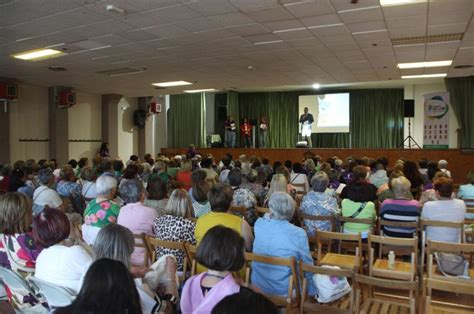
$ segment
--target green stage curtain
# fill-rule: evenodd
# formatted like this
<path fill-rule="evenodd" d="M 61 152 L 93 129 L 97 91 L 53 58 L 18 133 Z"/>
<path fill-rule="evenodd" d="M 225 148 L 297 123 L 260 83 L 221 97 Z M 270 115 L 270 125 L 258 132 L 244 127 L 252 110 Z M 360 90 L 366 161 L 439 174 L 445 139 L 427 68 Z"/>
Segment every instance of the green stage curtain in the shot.
<path fill-rule="evenodd" d="M 169 128 L 171 139 L 171 147 L 186 147 L 192 144 L 196 145 L 198 147 L 205 147 L 206 143 L 206 129 L 205 118 L 206 114 L 205 107 L 205 95 L 202 93 L 197 93 L 191 94 L 170 95 L 170 108 L 168 114 L 170 127 Z"/>
<path fill-rule="evenodd" d="M 239 110 L 239 114 L 241 118 L 245 117 L 254 121 L 257 126 L 258 133 L 258 124 L 261 117 L 266 116 L 269 124 L 268 135 L 269 144 L 268 147 L 273 148 L 284 148 L 295 147 L 297 139 L 298 125 L 298 94 L 293 92 L 267 92 L 263 93 L 238 93 Z M 257 143 L 258 137 L 256 136 Z"/>
<path fill-rule="evenodd" d="M 399 147 L 403 140 L 403 130 L 404 126 L 403 121 L 404 91 L 401 89 L 376 89 L 372 90 L 355 90 L 350 92 L 350 123 L 352 143 L 352 148 L 395 148 Z"/>
<path fill-rule="evenodd" d="M 470 76 L 468 77 L 446 78 L 445 81 L 446 87 L 450 94 L 450 102 L 461 129 L 460 144 L 460 148 L 474 148 L 474 76 Z"/>
<path fill-rule="evenodd" d="M 239 108 L 238 93 L 234 91 L 228 91 L 227 94 L 227 116 L 229 116 L 233 118 L 237 125 L 236 146 L 239 147 L 240 145 L 240 134 L 239 130 L 240 123 L 239 112 Z"/>

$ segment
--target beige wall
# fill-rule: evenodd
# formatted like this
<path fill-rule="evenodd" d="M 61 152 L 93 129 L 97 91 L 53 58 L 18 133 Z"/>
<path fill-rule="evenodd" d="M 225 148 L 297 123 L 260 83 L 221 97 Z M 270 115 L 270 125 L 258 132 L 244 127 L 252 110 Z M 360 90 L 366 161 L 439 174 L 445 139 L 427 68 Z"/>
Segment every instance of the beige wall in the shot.
<path fill-rule="evenodd" d="M 79 92 L 76 95 L 76 105 L 68 109 L 69 129 L 69 140 L 101 140 L 101 95 L 88 94 Z M 100 142 L 69 142 L 69 154 L 70 158 L 78 159 L 84 157 L 91 159 L 93 159 L 101 144 Z"/>
<path fill-rule="evenodd" d="M 49 138 L 48 105 L 48 88 L 42 87 L 20 84 L 18 86 L 18 99 L 9 104 L 10 112 L 10 161 L 13 162 L 20 159 L 28 159 L 32 158 L 37 160 L 49 157 L 49 142 L 19 142 L 19 138 L 26 139 L 45 139 Z"/>
<path fill-rule="evenodd" d="M 123 97 L 118 104 L 117 119 L 118 119 L 118 155 L 122 160 L 126 161 L 133 154 L 137 154 L 138 150 L 138 129 L 134 126 L 133 119 L 133 115 L 134 111 L 138 109 L 138 103 L 137 98 L 129 98 Z"/>
<path fill-rule="evenodd" d="M 412 120 L 412 136 L 421 147 L 423 146 L 423 136 L 424 114 L 424 106 L 423 95 L 436 92 L 446 92 L 446 87 L 443 81 L 439 83 L 427 84 L 409 85 L 405 86 L 405 99 L 415 99 L 415 116 Z M 458 146 L 457 134 L 456 130 L 459 126 L 458 122 L 455 116 L 451 106 L 449 106 L 449 113 L 450 117 L 449 122 L 449 148 L 457 148 Z M 408 118 L 405 118 L 405 137 L 408 136 Z"/>

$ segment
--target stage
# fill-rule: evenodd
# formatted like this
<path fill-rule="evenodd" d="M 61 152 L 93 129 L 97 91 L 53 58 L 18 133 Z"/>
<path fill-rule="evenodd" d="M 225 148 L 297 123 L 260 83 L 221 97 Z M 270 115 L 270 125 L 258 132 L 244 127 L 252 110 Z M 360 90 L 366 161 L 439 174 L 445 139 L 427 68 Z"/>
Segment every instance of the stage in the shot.
<path fill-rule="evenodd" d="M 466 175 L 469 170 L 474 168 L 474 151 L 463 151 L 459 149 L 434 150 L 422 149 L 357 149 L 329 148 L 310 148 L 273 149 L 221 148 L 197 148 L 198 153 L 204 157 L 208 154 L 212 154 L 216 160 L 220 160 L 226 153 L 231 153 L 236 160 L 240 154 L 244 154 L 248 156 L 254 155 L 260 157 L 265 157 L 269 159 L 271 164 L 277 160 L 283 161 L 288 160 L 297 161 L 303 159 L 303 153 L 309 150 L 315 154 L 320 156 L 324 160 L 330 157 L 335 156 L 344 159 L 349 156 L 361 157 L 365 156 L 375 158 L 384 157 L 388 158 L 390 167 L 394 164 L 397 159 L 402 158 L 417 161 L 423 158 L 435 161 L 442 159 L 448 160 L 448 168 L 451 172 L 455 184 L 462 184 L 466 183 Z M 170 157 L 179 154 L 185 154 L 188 148 L 162 148 L 161 152 Z"/>

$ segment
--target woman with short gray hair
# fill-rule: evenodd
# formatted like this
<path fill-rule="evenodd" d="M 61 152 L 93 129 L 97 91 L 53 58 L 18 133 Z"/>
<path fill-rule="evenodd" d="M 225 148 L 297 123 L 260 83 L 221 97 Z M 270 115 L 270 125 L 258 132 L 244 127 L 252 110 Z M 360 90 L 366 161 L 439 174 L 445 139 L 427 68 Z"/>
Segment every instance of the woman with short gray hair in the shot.
<path fill-rule="evenodd" d="M 33 198 L 33 215 L 39 214 L 43 209 L 46 206 L 64 211 L 68 208 L 68 203 L 63 201 L 57 192 L 51 188 L 55 180 L 52 170 L 48 168 L 44 168 L 46 169 L 41 169 L 38 173 L 38 178 L 41 185 L 34 191 Z"/>
<path fill-rule="evenodd" d="M 301 213 L 316 216 L 334 216 L 338 214 L 337 199 L 325 193 L 325 191 L 329 183 L 329 177 L 324 171 L 318 171 L 311 180 L 312 191 L 305 195 L 301 204 L 300 209 Z M 327 231 L 332 231 L 332 227 L 331 221 L 325 221 L 304 219 L 304 223 L 307 228 L 308 236 L 314 236 L 318 230 Z"/>
<path fill-rule="evenodd" d="M 120 187 L 120 194 L 126 205 L 120 209 L 120 212 L 118 216 L 117 223 L 128 228 L 132 233 L 137 234 L 144 233 L 151 236 L 153 235 L 153 223 L 157 215 L 156 211 L 152 208 L 148 207 L 143 204 L 145 197 L 145 190 L 141 182 L 136 179 L 132 179 L 123 183 Z M 133 265 L 143 265 L 146 257 L 144 248 L 136 248 L 132 255 L 132 261 Z"/>
<path fill-rule="evenodd" d="M 260 255 L 284 258 L 294 257 L 299 261 L 312 265 L 313 261 L 310 251 L 306 232 L 301 228 L 294 225 L 289 222 L 295 209 L 295 202 L 289 194 L 284 192 L 274 192 L 270 198 L 269 202 L 270 214 L 258 219 L 254 225 L 255 237 L 253 248 L 253 253 Z M 254 285 L 261 289 L 263 293 L 277 295 L 287 295 L 288 291 L 288 278 L 291 273 L 287 267 L 283 266 L 280 267 L 270 266 L 260 263 L 252 263 L 252 276 L 251 280 Z M 314 294 L 315 290 L 311 280 L 307 281 L 310 282 L 309 290 L 310 294 Z M 311 273 L 304 274 L 309 279 L 311 278 Z"/>

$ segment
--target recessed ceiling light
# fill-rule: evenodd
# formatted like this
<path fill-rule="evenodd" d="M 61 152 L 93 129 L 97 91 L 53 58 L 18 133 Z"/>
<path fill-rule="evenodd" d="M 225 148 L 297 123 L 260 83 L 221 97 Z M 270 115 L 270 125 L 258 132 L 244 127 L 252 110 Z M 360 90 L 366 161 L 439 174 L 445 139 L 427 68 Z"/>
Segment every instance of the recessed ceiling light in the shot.
<path fill-rule="evenodd" d="M 423 78 L 429 78 L 442 77 L 446 77 L 447 75 L 447 73 L 440 73 L 438 74 L 429 74 L 415 75 L 411 75 L 401 76 L 402 79 L 406 79 Z"/>
<path fill-rule="evenodd" d="M 321 87 L 319 83 L 315 83 L 311 86 L 315 89 L 319 89 Z"/>
<path fill-rule="evenodd" d="M 192 83 L 185 81 L 171 81 L 171 82 L 153 83 L 152 84 L 152 85 L 162 87 L 168 87 L 179 86 L 188 85 L 192 85 Z"/>
<path fill-rule="evenodd" d="M 184 90 L 185 93 L 193 93 L 208 92 L 213 92 L 217 90 L 215 89 L 198 89 L 194 90 Z"/>
<path fill-rule="evenodd" d="M 20 53 L 12 55 L 12 57 L 19 59 L 31 61 L 35 61 L 56 57 L 61 56 L 66 54 L 65 52 L 57 50 L 51 49 L 35 49 L 37 50 L 33 50 Z"/>
<path fill-rule="evenodd" d="M 418 3 L 423 3 L 428 1 L 426 0 L 380 0 L 380 5 L 383 6 L 389 6 L 404 5 Z"/>
<path fill-rule="evenodd" d="M 420 62 L 404 63 L 400 63 L 396 66 L 399 67 L 397 68 L 404 69 L 423 68 L 434 67 L 451 66 L 452 60 L 445 60 L 444 61 L 440 61 Z"/>

